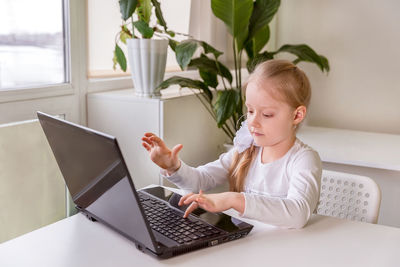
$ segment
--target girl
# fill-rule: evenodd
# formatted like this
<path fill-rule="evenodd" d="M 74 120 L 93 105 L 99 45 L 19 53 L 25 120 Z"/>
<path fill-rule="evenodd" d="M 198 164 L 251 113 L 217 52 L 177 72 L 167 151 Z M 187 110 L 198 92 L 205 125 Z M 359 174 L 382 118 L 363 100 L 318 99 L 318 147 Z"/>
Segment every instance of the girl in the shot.
<path fill-rule="evenodd" d="M 190 204 L 185 213 L 184 218 L 198 206 L 211 212 L 219 212 L 232 208 L 239 212 L 242 217 L 253 219 L 277 226 L 289 228 L 301 228 L 306 224 L 317 205 L 319 198 L 320 179 L 322 170 L 321 161 L 317 152 L 296 138 L 296 130 L 305 117 L 311 94 L 311 90 L 309 81 L 305 74 L 297 66 L 286 60 L 269 60 L 258 65 L 244 86 L 245 90 L 247 113 L 247 119 L 236 134 L 234 141 L 234 148 L 220 156 L 218 160 L 196 168 L 190 167 L 178 158 L 178 153 L 184 147 L 180 144 L 169 150 L 160 138 L 151 133 L 146 133 L 142 139 L 144 148 L 148 151 L 152 161 L 162 168 L 161 175 L 181 188 L 195 192 L 184 196 L 180 200 L 179 205 Z M 203 192 L 225 182 L 229 181 L 230 191 L 216 194 L 203 194 Z"/>

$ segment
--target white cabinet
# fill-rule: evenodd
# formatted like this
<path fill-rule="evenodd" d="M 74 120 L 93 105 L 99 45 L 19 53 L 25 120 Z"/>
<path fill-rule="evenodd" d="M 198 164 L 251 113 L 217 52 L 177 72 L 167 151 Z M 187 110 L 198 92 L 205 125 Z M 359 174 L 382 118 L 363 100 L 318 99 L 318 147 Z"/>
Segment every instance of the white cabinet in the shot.
<path fill-rule="evenodd" d="M 323 168 L 329 170 L 346 172 L 368 176 L 375 180 L 380 187 L 382 194 L 382 199 L 378 223 L 393 226 L 400 227 L 400 210 L 399 206 L 400 200 L 400 135 L 366 132 L 350 130 L 318 127 L 304 126 L 299 129 L 298 136 L 303 142 L 309 145 L 318 151 L 323 163 Z"/>
<path fill-rule="evenodd" d="M 176 144 L 183 144 L 183 148 L 180 153 L 180 158 L 191 166 L 197 166 L 217 159 L 222 150 L 221 145 L 227 140 L 222 130 L 218 129 L 215 122 L 199 101 L 196 96 L 189 92 L 168 94 L 164 93 L 161 98 L 141 98 L 135 96 L 132 89 L 88 94 L 88 127 L 116 136 L 136 188 L 140 188 L 150 184 L 162 184 L 159 178 L 159 168 L 150 160 L 147 152 L 142 146 L 141 138 L 145 132 L 152 132 L 164 139 L 168 147 L 172 148 Z"/>

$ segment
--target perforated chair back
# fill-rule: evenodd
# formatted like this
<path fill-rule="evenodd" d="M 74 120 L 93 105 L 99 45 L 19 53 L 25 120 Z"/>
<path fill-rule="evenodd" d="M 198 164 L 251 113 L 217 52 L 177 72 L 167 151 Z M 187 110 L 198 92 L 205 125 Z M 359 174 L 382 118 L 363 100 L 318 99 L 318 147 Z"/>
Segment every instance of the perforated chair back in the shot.
<path fill-rule="evenodd" d="M 381 199 L 381 194 L 379 186 L 369 177 L 333 171 L 323 170 L 322 174 L 320 199 L 317 208 L 317 213 L 321 215 L 331 216 L 340 218 L 360 221 L 372 223 L 377 223 Z"/>

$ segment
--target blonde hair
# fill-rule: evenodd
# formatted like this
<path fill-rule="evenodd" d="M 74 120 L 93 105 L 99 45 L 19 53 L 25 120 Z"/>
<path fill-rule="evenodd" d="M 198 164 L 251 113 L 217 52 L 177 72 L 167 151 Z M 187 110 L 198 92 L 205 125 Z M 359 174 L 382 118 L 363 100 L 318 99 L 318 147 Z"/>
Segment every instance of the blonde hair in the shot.
<path fill-rule="evenodd" d="M 249 75 L 248 79 L 243 88 L 246 90 L 247 85 L 255 80 L 264 79 L 274 79 L 276 86 L 269 92 L 276 98 L 285 102 L 294 109 L 300 106 L 304 106 L 308 107 L 311 97 L 311 87 L 308 79 L 304 72 L 291 62 L 286 60 L 268 60 L 257 65 L 254 71 Z M 230 187 L 230 191 L 238 192 L 242 192 L 244 188 L 244 183 L 250 166 L 256 156 L 256 150 L 254 145 L 241 153 L 235 152 L 233 158 L 228 174 Z"/>

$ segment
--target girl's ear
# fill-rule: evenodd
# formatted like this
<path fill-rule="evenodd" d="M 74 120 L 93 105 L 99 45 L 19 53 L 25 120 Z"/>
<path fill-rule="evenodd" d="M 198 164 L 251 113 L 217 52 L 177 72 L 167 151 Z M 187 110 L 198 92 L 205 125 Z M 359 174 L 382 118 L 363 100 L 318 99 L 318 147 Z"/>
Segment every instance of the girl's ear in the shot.
<path fill-rule="evenodd" d="M 304 105 L 297 107 L 295 111 L 294 112 L 294 120 L 293 122 L 295 126 L 296 126 L 301 123 L 304 119 L 306 115 L 307 109 Z"/>

